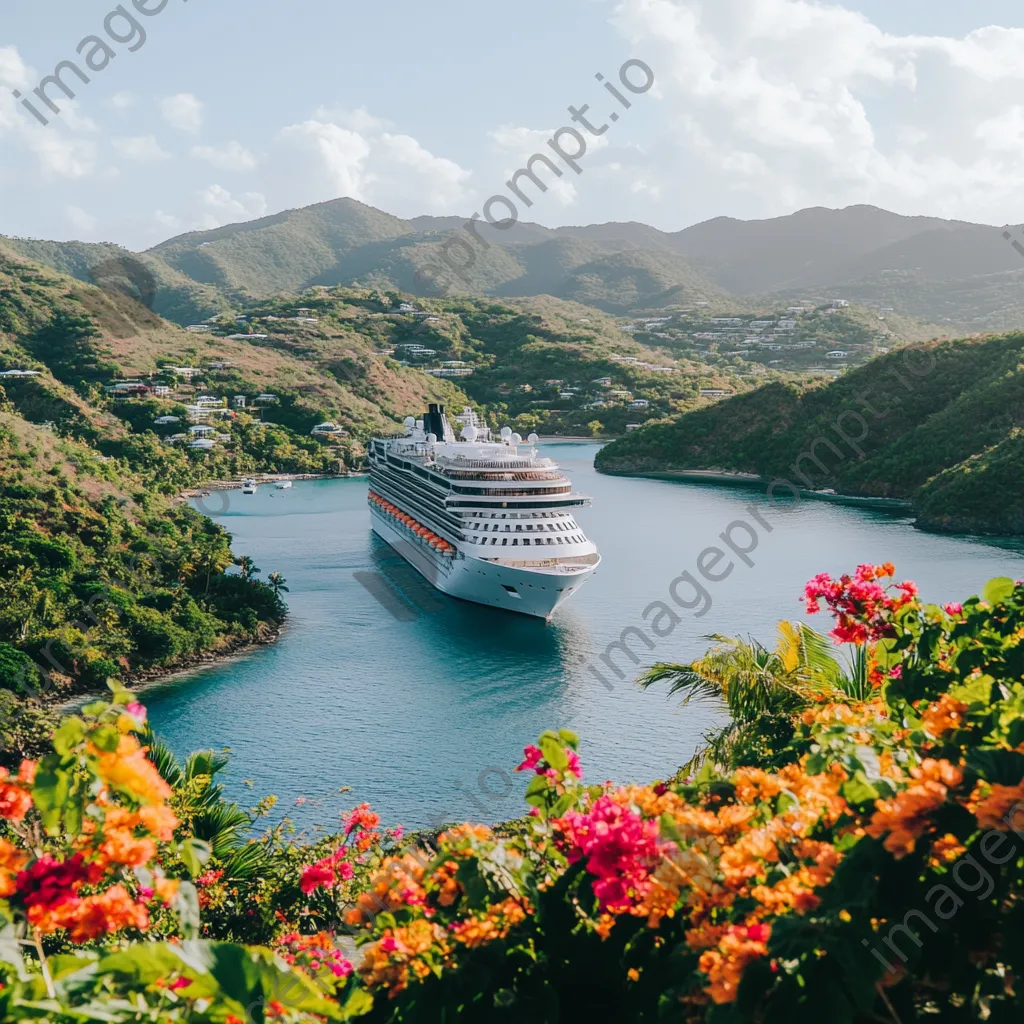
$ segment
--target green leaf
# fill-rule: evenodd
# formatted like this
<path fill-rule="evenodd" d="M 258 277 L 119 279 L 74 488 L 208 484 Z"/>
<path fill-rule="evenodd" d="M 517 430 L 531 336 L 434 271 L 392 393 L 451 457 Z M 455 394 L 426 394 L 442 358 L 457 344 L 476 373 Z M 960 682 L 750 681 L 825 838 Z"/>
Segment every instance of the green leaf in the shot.
<path fill-rule="evenodd" d="M 861 804 L 877 800 L 879 796 L 878 790 L 868 782 L 862 771 L 857 771 L 852 778 L 841 786 L 841 792 L 844 798 L 852 804 Z"/>
<path fill-rule="evenodd" d="M 178 846 L 178 855 L 192 878 L 197 877 L 202 871 L 203 867 L 210 857 L 211 853 L 209 843 L 194 837 L 186 837 Z"/>
<path fill-rule="evenodd" d="M 558 771 L 564 771 L 569 762 L 563 743 L 557 735 L 550 733 L 544 733 L 540 738 L 539 744 L 544 756 L 545 761 L 553 768 Z"/>
<path fill-rule="evenodd" d="M 120 731 L 114 725 L 103 725 L 93 730 L 89 737 L 92 744 L 102 751 L 110 753 L 117 751 L 121 737 Z"/>
<path fill-rule="evenodd" d="M 55 731 L 53 737 L 53 748 L 59 755 L 66 755 L 72 752 L 84 739 L 86 732 L 85 722 L 80 718 L 72 716 L 65 719 Z"/>
<path fill-rule="evenodd" d="M 84 714 L 90 717 L 98 717 L 104 713 L 110 705 L 105 700 L 98 700 L 85 704 L 81 709 Z"/>
<path fill-rule="evenodd" d="M 568 746 L 576 752 L 579 746 L 579 736 L 574 732 L 567 729 L 559 729 L 558 735 L 564 745 Z"/>
<path fill-rule="evenodd" d="M 983 588 L 982 595 L 984 600 L 994 606 L 1004 602 L 1011 597 L 1015 589 L 1015 584 L 1012 579 L 1005 577 L 991 579 Z"/>
<path fill-rule="evenodd" d="M 58 828 L 61 822 L 65 805 L 70 797 L 72 780 L 70 774 L 58 767 L 59 761 L 55 758 L 47 758 L 37 774 L 34 783 L 32 792 L 34 803 L 42 818 L 44 827 L 49 833 Z M 51 761 L 56 763 L 46 764 Z"/>

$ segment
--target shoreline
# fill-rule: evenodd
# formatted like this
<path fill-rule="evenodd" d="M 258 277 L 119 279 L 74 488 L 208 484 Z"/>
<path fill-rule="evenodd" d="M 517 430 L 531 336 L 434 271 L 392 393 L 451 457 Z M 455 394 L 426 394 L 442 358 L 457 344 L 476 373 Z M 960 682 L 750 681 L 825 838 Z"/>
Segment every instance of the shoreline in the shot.
<path fill-rule="evenodd" d="M 130 691 L 141 695 L 150 689 L 242 659 L 254 653 L 259 649 L 272 646 L 278 642 L 287 630 L 287 620 L 283 620 L 275 625 L 268 627 L 264 637 L 252 640 L 230 639 L 222 648 L 188 656 L 175 665 L 149 669 L 143 669 L 125 676 L 121 681 Z M 106 696 L 107 692 L 103 690 L 91 690 L 78 692 L 48 706 L 59 713 L 73 711 L 92 700 Z"/>
<path fill-rule="evenodd" d="M 731 487 L 743 487 L 761 490 L 771 482 L 756 474 L 717 470 L 667 470 L 655 472 L 644 472 L 600 469 L 597 471 L 606 475 L 708 484 Z M 797 488 L 798 497 L 847 506 L 869 508 L 896 513 L 913 512 L 913 503 L 903 499 L 851 495 Z"/>

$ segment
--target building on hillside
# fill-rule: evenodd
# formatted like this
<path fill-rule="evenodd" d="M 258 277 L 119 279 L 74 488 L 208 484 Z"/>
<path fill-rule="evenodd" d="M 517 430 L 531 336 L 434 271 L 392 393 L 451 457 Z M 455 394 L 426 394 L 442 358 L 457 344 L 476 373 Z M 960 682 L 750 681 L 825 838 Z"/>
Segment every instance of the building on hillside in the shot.
<path fill-rule="evenodd" d="M 833 359 L 840 359 L 847 358 L 850 354 L 844 350 L 834 350 L 826 353 L 826 358 Z"/>
<path fill-rule="evenodd" d="M 233 334 L 227 336 L 228 340 L 244 340 L 248 341 L 253 340 L 264 340 L 270 337 L 266 334 L 260 333 L 246 333 L 244 334 Z"/>
<path fill-rule="evenodd" d="M 650 404 L 649 400 L 643 399 L 637 399 L 629 402 L 629 408 L 636 409 L 647 409 Z"/>
<path fill-rule="evenodd" d="M 40 372 L 34 370 L 12 369 L 8 370 L 0 371 L 0 378 L 19 378 L 40 376 Z"/>
<path fill-rule="evenodd" d="M 246 409 L 247 396 L 243 395 L 235 395 L 233 398 L 233 406 L 237 409 Z"/>
<path fill-rule="evenodd" d="M 180 418 L 172 415 L 159 416 L 154 420 L 154 424 L 159 425 L 166 425 L 175 424 L 180 422 Z"/>
<path fill-rule="evenodd" d="M 631 432 L 640 429 L 641 424 L 631 423 L 626 425 L 626 432 Z"/>
<path fill-rule="evenodd" d="M 449 367 L 443 366 L 439 368 L 428 368 L 424 370 L 425 373 L 434 377 L 444 378 L 463 377 L 467 377 L 473 374 L 472 368 L 464 367 Z"/>
<path fill-rule="evenodd" d="M 234 365 L 233 362 L 226 360 L 220 360 L 209 363 L 209 369 L 222 370 L 230 367 Z"/>
<path fill-rule="evenodd" d="M 714 388 L 700 388 L 699 393 L 700 397 L 711 398 L 724 397 L 728 396 L 732 393 L 724 389 Z"/>
<path fill-rule="evenodd" d="M 190 380 L 202 374 L 202 369 L 191 367 L 171 367 L 166 369 L 175 375 Z"/>
<path fill-rule="evenodd" d="M 212 332 L 213 328 L 212 325 L 206 324 L 187 325 L 186 330 L 193 333 L 207 333 Z"/>
<path fill-rule="evenodd" d="M 213 436 L 216 432 L 214 428 L 208 425 L 197 424 L 189 427 L 188 433 L 193 438 L 201 438 Z"/>
<path fill-rule="evenodd" d="M 316 437 L 340 437 L 347 436 L 347 431 L 334 422 L 327 422 L 315 425 L 310 434 Z"/>
<path fill-rule="evenodd" d="M 257 396 L 254 400 L 254 404 L 259 405 L 274 404 L 279 402 L 279 397 L 274 394 L 265 393 Z"/>

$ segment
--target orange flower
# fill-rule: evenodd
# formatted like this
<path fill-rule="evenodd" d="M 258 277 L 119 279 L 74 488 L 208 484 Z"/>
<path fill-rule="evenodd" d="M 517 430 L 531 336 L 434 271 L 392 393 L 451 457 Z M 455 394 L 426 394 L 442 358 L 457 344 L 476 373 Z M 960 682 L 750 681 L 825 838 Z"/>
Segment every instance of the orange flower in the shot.
<path fill-rule="evenodd" d="M 934 738 L 938 738 L 948 731 L 959 729 L 963 727 L 963 717 L 968 709 L 969 705 L 952 697 L 948 694 L 944 694 L 938 702 L 931 704 L 922 716 L 925 731 Z"/>
<path fill-rule="evenodd" d="M 930 815 L 946 802 L 947 788 L 939 782 L 927 780 L 910 787 L 891 800 L 880 800 L 876 802 L 876 810 L 866 830 L 867 834 L 877 839 L 888 833 L 883 845 L 898 860 L 915 850 L 916 840 L 930 827 Z"/>
<path fill-rule="evenodd" d="M 142 804 L 161 804 L 172 796 L 171 788 L 160 775 L 156 767 L 147 757 L 147 749 L 142 747 L 133 735 L 121 735 L 117 750 L 113 752 L 103 751 L 90 744 L 87 751 L 96 759 L 96 772 L 106 782 L 117 789 L 125 790 Z"/>
<path fill-rule="evenodd" d="M 953 834 L 947 834 L 934 841 L 931 847 L 931 856 L 929 862 L 931 866 L 935 867 L 954 862 L 967 850 Z"/>
<path fill-rule="evenodd" d="M 12 821 L 21 821 L 32 806 L 32 796 L 28 789 L 32 782 L 35 774 L 35 762 L 24 761 L 16 779 L 11 782 L 9 769 L 0 767 L 0 818 Z"/>
<path fill-rule="evenodd" d="M 17 875 L 27 864 L 29 857 L 28 853 L 20 850 L 7 840 L 0 836 L 0 899 L 13 895 L 16 890 L 15 880 Z"/>
<path fill-rule="evenodd" d="M 705 990 L 716 1004 L 730 1003 L 735 1001 L 742 974 L 748 963 L 767 954 L 767 943 L 770 933 L 770 926 L 756 923 L 745 927 L 732 927 L 722 938 L 717 949 L 708 950 L 701 955 L 698 968 L 708 976 L 708 984 Z"/>
<path fill-rule="evenodd" d="M 1024 799 L 1024 782 L 1014 786 L 986 783 L 982 782 L 977 785 L 966 804 L 967 808 L 976 816 L 979 828 L 1006 831 L 1016 827 L 1012 812 Z"/>
<path fill-rule="evenodd" d="M 483 917 L 475 917 L 453 924 L 450 929 L 453 937 L 458 941 L 471 948 L 486 944 L 494 940 L 504 938 L 513 927 L 525 919 L 526 913 L 517 901 L 510 897 L 503 901 L 488 908 Z"/>

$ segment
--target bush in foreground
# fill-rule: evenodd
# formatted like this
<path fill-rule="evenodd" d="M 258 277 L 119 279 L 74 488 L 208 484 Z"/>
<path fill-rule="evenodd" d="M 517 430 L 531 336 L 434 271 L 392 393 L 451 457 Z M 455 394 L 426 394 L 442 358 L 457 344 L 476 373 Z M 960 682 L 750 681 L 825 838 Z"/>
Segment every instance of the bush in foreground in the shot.
<path fill-rule="evenodd" d="M 979 598 L 942 608 L 921 604 L 911 583 L 887 586 L 892 566 L 861 566 L 851 578 L 816 577 L 805 592 L 810 611 L 825 602 L 838 619 L 832 637 L 860 649 L 869 685 L 864 699 L 835 700 L 835 686 L 809 670 L 797 679 L 805 707 L 793 711 L 791 737 L 768 768 L 758 763 L 718 770 L 712 757 L 694 777 L 646 786 L 585 785 L 574 734 L 546 732 L 518 768 L 529 773 L 527 825 L 502 838 L 481 824 L 452 827 L 431 843 L 396 847 L 368 806 L 350 812 L 344 834 L 310 849 L 292 848 L 277 883 L 251 882 L 280 928 L 265 947 L 199 940 L 192 875 L 199 875 L 203 912 L 216 923 L 224 882 L 200 841 L 181 832 L 171 791 L 135 739 L 140 708 L 98 706 L 57 733 L 55 753 L 0 785 L 0 813 L 8 822 L 0 887 L 9 924 L 0 958 L 8 966 L 0 1001 L 5 1020 L 197 1021 L 236 1024 L 268 1020 L 467 1021 L 849 1021 L 1019 1021 L 1024 1010 L 1024 843 L 1024 586 L 995 579 Z M 341 936 L 354 931 L 360 955 L 345 955 Z M 14 953 L 18 941 L 30 944 L 25 961 Z M 741 749 L 757 750 L 748 729 Z"/>

